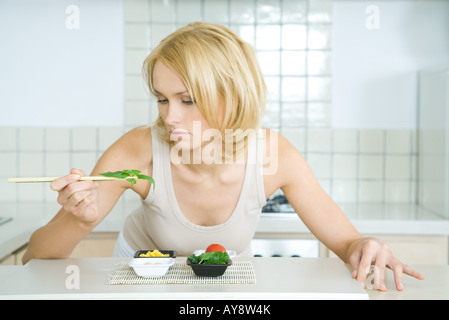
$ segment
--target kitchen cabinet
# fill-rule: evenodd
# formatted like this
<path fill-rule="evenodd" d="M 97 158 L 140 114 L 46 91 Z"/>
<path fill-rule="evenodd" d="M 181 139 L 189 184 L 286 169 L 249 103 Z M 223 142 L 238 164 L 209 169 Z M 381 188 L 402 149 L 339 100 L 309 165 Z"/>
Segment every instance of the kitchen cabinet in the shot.
<path fill-rule="evenodd" d="M 81 241 L 77 246 L 72 253 L 71 258 L 91 257 L 112 257 L 113 255 L 115 244 L 118 236 L 118 232 L 92 232 Z"/>
<path fill-rule="evenodd" d="M 370 235 L 378 238 L 385 242 L 398 259 L 407 264 L 412 264 L 419 265 L 423 264 L 440 265 L 448 265 L 449 261 L 448 253 L 449 249 L 448 244 L 448 237 L 444 236 L 408 235 Z M 331 251 L 325 248 L 326 252 L 323 256 L 332 257 L 337 256 Z"/>
<path fill-rule="evenodd" d="M 448 265 L 449 261 L 449 244 L 448 237 L 444 236 L 430 235 L 394 235 L 374 234 L 369 236 L 373 236 L 385 241 L 396 256 L 405 263 L 418 265 L 422 264 L 441 265 Z M 118 233 L 114 232 L 93 232 L 80 242 L 80 243 L 74 250 L 71 256 L 73 258 L 98 257 L 112 257 Z M 313 235 L 305 233 L 304 234 L 292 233 L 257 233 L 254 239 L 269 239 L 274 240 L 278 239 L 291 240 L 317 241 Z M 0 261 L 0 265 L 18 265 L 22 264 L 22 257 L 26 249 L 26 245 L 12 254 Z M 336 257 L 336 255 L 320 242 L 318 242 L 318 251 L 316 257 Z"/>

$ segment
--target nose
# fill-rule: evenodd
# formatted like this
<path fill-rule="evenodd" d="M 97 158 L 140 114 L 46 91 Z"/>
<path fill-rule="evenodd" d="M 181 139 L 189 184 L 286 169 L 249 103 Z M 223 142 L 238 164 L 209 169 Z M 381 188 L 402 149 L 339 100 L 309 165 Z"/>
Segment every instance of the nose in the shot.
<path fill-rule="evenodd" d="M 175 104 L 170 103 L 165 106 L 165 115 L 161 114 L 166 124 L 171 126 L 180 124 L 182 119 L 182 116 L 180 111 Z"/>

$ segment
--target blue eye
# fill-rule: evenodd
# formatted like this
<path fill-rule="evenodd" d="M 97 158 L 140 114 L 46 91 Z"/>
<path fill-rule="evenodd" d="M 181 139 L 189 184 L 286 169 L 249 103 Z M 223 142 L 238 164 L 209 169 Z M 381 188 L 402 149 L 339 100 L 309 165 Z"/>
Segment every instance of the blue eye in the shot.
<path fill-rule="evenodd" d="M 164 104 L 168 103 L 168 100 L 166 99 L 158 99 L 157 102 L 159 104 Z"/>
<path fill-rule="evenodd" d="M 194 103 L 195 102 L 188 100 L 190 101 L 185 101 L 183 100 L 182 102 L 187 105 L 193 105 Z"/>

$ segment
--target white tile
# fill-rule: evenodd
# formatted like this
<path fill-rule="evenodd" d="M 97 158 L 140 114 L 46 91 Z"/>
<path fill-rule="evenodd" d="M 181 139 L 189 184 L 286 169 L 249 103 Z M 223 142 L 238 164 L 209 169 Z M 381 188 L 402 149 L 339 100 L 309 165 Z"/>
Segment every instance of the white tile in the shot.
<path fill-rule="evenodd" d="M 150 99 L 151 95 L 147 86 L 142 76 L 138 75 L 127 75 L 125 78 L 125 95 L 126 99 L 131 99 L 146 100 Z"/>
<path fill-rule="evenodd" d="M 174 23 L 175 21 L 176 14 L 175 5 L 176 5 L 175 0 L 152 0 L 150 6 L 151 4 L 151 18 L 153 22 L 155 22 Z"/>
<path fill-rule="evenodd" d="M 21 184 L 17 184 L 17 200 L 20 202 L 42 202 L 45 198 L 44 192 L 44 188 L 48 187 L 48 184 L 42 183 L 25 183 Z"/>
<path fill-rule="evenodd" d="M 256 25 L 256 49 L 263 50 L 280 50 L 280 25 Z"/>
<path fill-rule="evenodd" d="M 358 162 L 357 155 L 333 154 L 333 178 L 340 179 L 356 179 L 358 174 L 357 170 L 358 166 Z"/>
<path fill-rule="evenodd" d="M 307 29 L 305 25 L 288 24 L 282 26 L 282 48 L 285 50 L 302 50 L 306 49 L 307 45 Z"/>
<path fill-rule="evenodd" d="M 280 72 L 280 53 L 277 51 L 259 51 L 261 52 L 257 52 L 257 59 L 259 63 L 261 70 L 264 75 L 278 75 Z"/>
<path fill-rule="evenodd" d="M 93 151 L 97 149 L 97 129 L 94 127 L 80 127 L 76 128 L 73 128 L 71 137 L 72 139 L 72 151 Z"/>
<path fill-rule="evenodd" d="M 71 168 L 70 163 L 70 153 L 66 152 L 61 153 L 60 152 L 56 153 L 46 153 L 45 158 L 45 176 L 63 176 L 69 174 Z"/>
<path fill-rule="evenodd" d="M 99 129 L 99 149 L 100 151 L 104 151 L 107 149 L 116 141 L 122 136 L 123 132 L 123 128 L 121 127 L 102 127 L 100 128 Z"/>
<path fill-rule="evenodd" d="M 285 23 L 305 23 L 306 19 L 307 5 L 305 0 L 282 0 L 282 21 L 285 25 Z"/>
<path fill-rule="evenodd" d="M 0 176 L 5 177 L 14 177 L 16 176 L 17 168 L 17 153 L 15 152 L 1 152 L 0 155 Z"/>
<path fill-rule="evenodd" d="M 268 99 L 272 101 L 280 100 L 280 91 L 279 93 L 280 87 L 280 77 L 276 76 L 267 76 L 264 78 L 266 85 L 267 89 Z"/>
<path fill-rule="evenodd" d="M 293 75 L 306 75 L 306 53 L 303 51 L 282 51 L 282 73 L 284 76 Z"/>
<path fill-rule="evenodd" d="M 307 152 L 325 152 L 330 153 L 332 149 L 332 134 L 331 130 L 327 129 L 309 129 L 307 132 Z"/>
<path fill-rule="evenodd" d="M 308 48 L 317 50 L 318 49 L 331 49 L 332 39 L 332 27 L 327 25 L 309 25 L 308 32 Z"/>
<path fill-rule="evenodd" d="M 307 71 L 309 75 L 331 75 L 331 59 L 332 55 L 330 52 L 322 51 L 309 51 L 307 55 Z"/>
<path fill-rule="evenodd" d="M 235 25 L 237 26 L 232 26 L 232 30 L 238 34 L 241 39 L 249 44 L 253 47 L 255 47 L 255 29 L 254 25 Z"/>
<path fill-rule="evenodd" d="M 155 48 L 160 42 L 162 40 L 175 31 L 176 28 L 174 24 L 161 24 L 153 23 L 149 29 L 150 35 L 150 43 L 152 48 Z"/>
<path fill-rule="evenodd" d="M 395 155 L 387 155 L 386 158 L 385 168 L 386 172 L 386 179 L 411 179 L 411 159 L 409 156 Z"/>
<path fill-rule="evenodd" d="M 386 130 L 386 153 L 390 154 L 394 153 L 405 154 L 410 154 L 412 151 L 412 131 L 408 130 Z"/>
<path fill-rule="evenodd" d="M 18 169 L 19 176 L 26 177 L 38 177 L 44 175 L 44 158 L 43 153 L 39 152 L 22 152 L 18 154 L 19 171 Z"/>
<path fill-rule="evenodd" d="M 326 179 L 331 178 L 332 175 L 331 170 L 331 156 L 327 154 L 318 154 L 308 153 L 307 158 L 307 162 L 318 179 Z"/>
<path fill-rule="evenodd" d="M 9 202 L 16 201 L 17 195 L 17 184 L 12 183 L 8 183 L 6 180 L 2 179 L 0 182 L 0 202 Z M 4 213 L 0 213 L 2 216 L 3 214 Z"/>
<path fill-rule="evenodd" d="M 364 129 L 360 131 L 360 152 L 365 153 L 384 153 L 384 131 L 379 129 Z"/>
<path fill-rule="evenodd" d="M 150 19 L 150 12 L 149 1 L 137 0 L 128 0 L 124 1 L 124 11 L 125 21 L 128 22 L 148 22 Z"/>
<path fill-rule="evenodd" d="M 45 128 L 45 151 L 68 151 L 71 149 L 70 128 Z"/>
<path fill-rule="evenodd" d="M 331 127 L 331 103 L 327 103 L 309 102 L 308 105 L 307 121 L 307 125 L 311 127 Z"/>
<path fill-rule="evenodd" d="M 19 142 L 18 146 L 19 150 L 32 151 L 39 151 L 43 150 L 44 144 L 44 129 L 37 127 L 21 127 L 18 132 Z"/>
<path fill-rule="evenodd" d="M 384 163 L 383 165 L 384 160 L 382 155 L 363 155 L 363 154 L 359 156 L 359 179 L 383 179 L 384 171 Z"/>
<path fill-rule="evenodd" d="M 17 148 L 17 128 L 15 127 L 0 127 L 0 151 L 15 151 Z"/>
<path fill-rule="evenodd" d="M 282 126 L 287 127 L 305 127 L 306 109 L 305 103 L 299 102 L 282 102 Z"/>
<path fill-rule="evenodd" d="M 263 126 L 269 128 L 278 128 L 280 124 L 280 107 L 279 103 L 274 102 L 270 102 L 266 107 L 266 108 L 263 120 Z"/>
<path fill-rule="evenodd" d="M 48 187 L 44 188 L 44 194 L 45 202 L 50 203 L 57 203 L 58 193 L 52 190 L 48 184 Z M 56 215 L 56 212 L 55 213 Z"/>
<path fill-rule="evenodd" d="M 125 124 L 127 125 L 134 126 L 147 124 L 150 122 L 151 114 L 151 107 L 149 102 L 131 101 L 127 101 L 125 105 Z"/>
<path fill-rule="evenodd" d="M 258 52 L 257 53 L 257 59 L 263 75 L 272 75 L 276 76 L 280 74 L 281 72 L 280 68 L 281 66 L 281 61 L 280 52 L 278 51 L 260 51 Z"/>
<path fill-rule="evenodd" d="M 229 16 L 228 14 L 229 10 L 228 5 L 228 1 L 216 0 L 209 0 L 204 2 L 204 20 L 209 22 L 223 24 L 228 24 L 229 22 Z"/>
<path fill-rule="evenodd" d="M 148 26 L 143 23 L 138 24 L 125 24 L 125 48 L 146 48 L 148 44 L 149 37 L 148 32 Z"/>
<path fill-rule="evenodd" d="M 355 202 L 357 201 L 357 182 L 354 180 L 333 180 L 332 189 L 332 198 L 334 201 L 338 203 Z"/>
<path fill-rule="evenodd" d="M 304 129 L 283 128 L 282 127 L 281 133 L 299 152 L 304 153 L 305 151 L 305 129 Z"/>
<path fill-rule="evenodd" d="M 230 9 L 231 15 L 230 19 L 231 23 L 254 23 L 255 19 L 255 11 L 254 0 L 248 0 L 244 1 L 238 0 L 230 0 Z"/>
<path fill-rule="evenodd" d="M 356 129 L 333 129 L 333 151 L 340 153 L 358 153 L 358 141 L 359 131 Z"/>
<path fill-rule="evenodd" d="M 93 169 L 97 161 L 96 153 L 94 152 L 78 152 L 76 153 L 72 153 L 71 158 L 71 166 L 74 168 L 80 169 L 84 171 L 86 175 L 89 175 Z"/>
<path fill-rule="evenodd" d="M 148 54 L 146 49 L 126 49 L 125 52 L 125 73 L 128 74 L 136 74 L 140 76 L 142 75 L 142 69 L 143 63 L 145 59 Z"/>
<path fill-rule="evenodd" d="M 280 0 L 258 0 L 257 3 L 257 22 L 260 23 L 279 23 L 281 14 L 280 9 Z"/>
<path fill-rule="evenodd" d="M 304 101 L 306 97 L 305 96 L 306 80 L 302 77 L 283 77 L 281 82 L 282 88 L 282 95 L 281 99 L 284 101 Z"/>
<path fill-rule="evenodd" d="M 184 24 L 196 21 L 198 21 L 202 20 L 202 11 L 201 0 L 185 0 L 181 1 L 178 1 L 178 20 L 179 22 Z"/>
<path fill-rule="evenodd" d="M 313 101 L 331 101 L 331 84 L 332 82 L 330 77 L 308 77 L 308 100 Z"/>
<path fill-rule="evenodd" d="M 383 183 L 382 181 L 363 181 L 363 180 L 359 182 L 359 201 L 362 202 L 383 202 L 384 200 Z"/>
<path fill-rule="evenodd" d="M 385 200 L 386 202 L 399 203 L 407 203 L 411 201 L 410 197 L 411 193 L 410 189 L 411 185 L 409 181 L 386 181 L 385 184 Z"/>
<path fill-rule="evenodd" d="M 331 0 L 309 0 L 308 21 L 311 23 L 328 23 L 332 22 L 332 15 L 333 1 Z"/>

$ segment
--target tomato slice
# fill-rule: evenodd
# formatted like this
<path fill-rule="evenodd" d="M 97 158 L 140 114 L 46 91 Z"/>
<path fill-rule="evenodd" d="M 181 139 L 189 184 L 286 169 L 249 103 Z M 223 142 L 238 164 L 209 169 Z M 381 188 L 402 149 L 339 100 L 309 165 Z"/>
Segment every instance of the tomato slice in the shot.
<path fill-rule="evenodd" d="M 208 252 L 218 252 L 216 251 L 226 252 L 226 250 L 222 245 L 218 244 L 212 244 L 208 246 L 205 252 L 207 253 Z"/>

